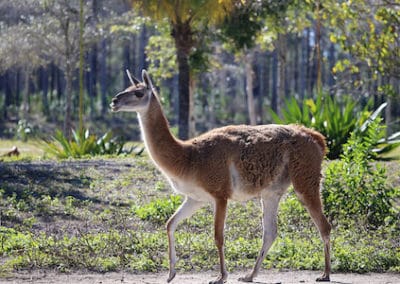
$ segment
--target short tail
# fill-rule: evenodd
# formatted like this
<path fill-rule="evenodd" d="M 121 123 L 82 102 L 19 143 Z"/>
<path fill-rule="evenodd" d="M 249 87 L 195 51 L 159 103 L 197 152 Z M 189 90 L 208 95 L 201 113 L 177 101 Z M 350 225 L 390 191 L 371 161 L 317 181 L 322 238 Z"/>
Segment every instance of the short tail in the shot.
<path fill-rule="evenodd" d="M 323 154 L 324 155 L 326 154 L 328 150 L 326 144 L 326 138 L 320 133 L 314 130 L 307 128 L 303 126 L 298 126 L 299 130 L 303 132 L 312 137 L 312 138 L 320 147 Z"/>

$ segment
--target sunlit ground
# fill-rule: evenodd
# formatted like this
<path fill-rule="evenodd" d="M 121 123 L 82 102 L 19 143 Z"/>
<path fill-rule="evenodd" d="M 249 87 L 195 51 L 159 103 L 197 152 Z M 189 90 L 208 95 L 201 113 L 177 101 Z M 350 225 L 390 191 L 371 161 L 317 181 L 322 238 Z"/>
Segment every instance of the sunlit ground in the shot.
<path fill-rule="evenodd" d="M 32 139 L 25 142 L 19 140 L 5 139 L 0 139 L 0 160 L 9 161 L 21 159 L 32 159 L 34 160 L 44 158 L 49 158 L 51 159 L 55 157 L 46 153 L 46 147 L 45 142 L 40 140 L 36 140 Z M 142 149 L 144 146 L 142 142 L 126 142 L 124 147 L 127 151 L 133 148 L 133 155 Z M 4 156 L 12 150 L 15 145 L 17 147 L 20 154 L 18 157 L 12 156 L 14 157 L 10 157 Z"/>
<path fill-rule="evenodd" d="M 41 141 L 30 140 L 27 142 L 23 142 L 18 140 L 0 139 L 0 154 L 1 158 L 7 158 L 2 155 L 4 155 L 11 151 L 14 146 L 18 147 L 17 148 L 20 153 L 19 158 L 30 158 L 35 159 L 43 157 L 44 153 L 43 146 Z"/>

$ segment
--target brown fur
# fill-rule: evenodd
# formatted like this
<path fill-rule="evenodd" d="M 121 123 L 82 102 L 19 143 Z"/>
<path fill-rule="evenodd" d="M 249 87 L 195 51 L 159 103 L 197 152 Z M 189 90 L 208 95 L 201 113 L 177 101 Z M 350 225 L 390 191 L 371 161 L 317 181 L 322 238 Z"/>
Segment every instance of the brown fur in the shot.
<path fill-rule="evenodd" d="M 190 205 L 183 204 L 169 221 L 167 226 L 169 242 L 170 270 L 169 282 L 175 277 L 175 253 L 173 232 L 181 219 L 186 218 L 192 214 L 190 207 L 198 207 L 203 198 L 211 197 L 215 206 L 215 238 L 220 258 L 221 276 L 215 281 L 210 283 L 219 284 L 225 282 L 227 275 L 224 259 L 223 246 L 223 230 L 228 199 L 238 197 L 250 198 L 256 196 L 264 198 L 275 191 L 278 196 L 272 198 L 278 202 L 286 187 L 292 182 L 296 194 L 307 209 L 319 230 L 324 241 L 325 261 L 325 274 L 318 280 L 329 281 L 330 267 L 329 244 L 330 226 L 322 212 L 322 205 L 319 192 L 321 175 L 321 166 L 326 150 L 325 138 L 320 133 L 299 125 L 270 125 L 250 126 L 244 125 L 228 126 L 212 130 L 191 140 L 183 141 L 175 138 L 170 132 L 168 122 L 163 112 L 158 98 L 146 73 L 143 72 L 143 82 L 132 86 L 115 97 L 111 105 L 114 110 L 138 111 L 143 136 L 148 152 L 155 163 L 177 189 L 188 196 Z M 252 273 L 241 280 L 248 282 L 253 280 L 266 253 L 263 248 Z M 272 215 L 267 224 L 273 228 L 276 221 Z M 269 232 L 268 238 L 273 241 L 277 232 Z M 277 203 L 272 203 L 274 208 Z"/>
<path fill-rule="evenodd" d="M 319 143 L 324 141 L 322 135 L 308 129 L 294 125 L 288 126 L 269 125 L 255 126 L 239 125 L 241 126 L 229 126 L 213 130 L 185 143 L 188 160 L 182 164 L 173 162 L 171 166 L 175 172 L 185 172 L 190 169 L 189 175 L 194 179 L 206 190 L 216 197 L 227 199 L 230 197 L 231 187 L 229 180 L 229 164 L 233 163 L 238 169 L 240 176 L 245 179 L 247 185 L 245 189 L 253 194 L 258 193 L 267 187 L 291 164 L 295 163 L 298 156 L 316 155 L 315 162 L 320 165 L 322 161 L 324 150 Z M 301 170 L 291 167 L 294 177 Z M 179 171 L 176 166 L 184 166 Z M 174 155 L 179 156 L 178 152 Z"/>

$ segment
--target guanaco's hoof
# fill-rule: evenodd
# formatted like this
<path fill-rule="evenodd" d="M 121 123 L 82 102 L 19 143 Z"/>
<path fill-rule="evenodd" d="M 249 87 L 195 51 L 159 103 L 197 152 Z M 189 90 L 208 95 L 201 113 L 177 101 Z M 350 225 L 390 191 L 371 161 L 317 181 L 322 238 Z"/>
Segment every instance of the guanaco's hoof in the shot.
<path fill-rule="evenodd" d="M 325 274 L 323 275 L 322 276 L 317 278 L 316 281 L 319 282 L 330 282 L 330 279 L 329 274 L 327 277 Z"/>
<path fill-rule="evenodd" d="M 213 281 L 210 281 L 209 284 L 221 284 L 226 283 L 226 279 L 219 278 Z"/>
<path fill-rule="evenodd" d="M 221 284 L 226 283 L 227 279 L 227 274 L 223 274 L 223 275 L 218 276 L 216 280 L 210 281 L 209 284 Z"/>
<path fill-rule="evenodd" d="M 253 282 L 253 277 L 249 275 L 244 276 L 246 277 L 241 277 L 237 280 L 239 281 L 242 282 L 248 282 L 246 283 L 250 282 Z"/>
<path fill-rule="evenodd" d="M 176 275 L 176 271 L 171 271 L 169 274 L 169 276 L 167 280 L 168 284 L 169 283 L 174 279 Z"/>

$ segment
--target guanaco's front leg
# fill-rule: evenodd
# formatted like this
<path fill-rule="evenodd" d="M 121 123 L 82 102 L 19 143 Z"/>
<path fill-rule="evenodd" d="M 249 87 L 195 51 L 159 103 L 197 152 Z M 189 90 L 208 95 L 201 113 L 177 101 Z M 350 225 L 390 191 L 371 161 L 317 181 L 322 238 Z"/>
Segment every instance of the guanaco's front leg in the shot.
<path fill-rule="evenodd" d="M 171 282 L 174 278 L 176 274 L 175 266 L 176 262 L 176 257 L 175 242 L 174 233 L 179 222 L 193 215 L 193 214 L 197 209 L 201 208 L 204 203 L 199 201 L 194 200 L 188 197 L 187 197 L 183 203 L 168 221 L 166 225 L 167 229 L 169 248 L 169 276 L 166 282 Z"/>

